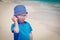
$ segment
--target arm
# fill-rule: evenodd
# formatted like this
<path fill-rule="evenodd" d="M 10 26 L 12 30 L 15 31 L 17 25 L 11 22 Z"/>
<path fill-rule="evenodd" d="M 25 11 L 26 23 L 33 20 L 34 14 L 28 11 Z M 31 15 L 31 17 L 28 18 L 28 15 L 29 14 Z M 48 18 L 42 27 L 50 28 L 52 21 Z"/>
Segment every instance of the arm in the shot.
<path fill-rule="evenodd" d="M 18 23 L 16 21 L 15 23 L 14 32 L 17 33 L 19 33 Z"/>
<path fill-rule="evenodd" d="M 33 40 L 33 36 L 31 31 L 30 36 L 30 40 Z"/>
<path fill-rule="evenodd" d="M 15 16 L 13 16 L 12 21 L 14 22 L 15 26 L 13 31 L 16 33 L 19 33 L 19 31 L 17 19 Z"/>

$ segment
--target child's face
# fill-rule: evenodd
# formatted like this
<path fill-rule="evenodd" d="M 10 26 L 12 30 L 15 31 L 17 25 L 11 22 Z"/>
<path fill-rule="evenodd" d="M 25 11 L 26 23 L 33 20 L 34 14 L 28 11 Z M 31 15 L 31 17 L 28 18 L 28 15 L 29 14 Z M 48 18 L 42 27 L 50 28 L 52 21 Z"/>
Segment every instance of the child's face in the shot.
<path fill-rule="evenodd" d="M 23 23 L 27 15 L 26 13 L 22 13 L 24 14 L 20 14 L 16 16 L 18 20 L 18 22 L 19 22 Z"/>

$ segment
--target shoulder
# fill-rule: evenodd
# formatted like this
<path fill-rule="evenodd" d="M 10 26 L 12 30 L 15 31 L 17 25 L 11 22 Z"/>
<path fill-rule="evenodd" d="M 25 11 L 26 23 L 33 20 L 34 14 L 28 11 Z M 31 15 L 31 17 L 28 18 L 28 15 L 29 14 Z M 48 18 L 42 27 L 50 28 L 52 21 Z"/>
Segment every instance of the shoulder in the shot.
<path fill-rule="evenodd" d="M 28 24 L 30 25 L 30 23 L 26 21 L 23 23 Z"/>
<path fill-rule="evenodd" d="M 25 21 L 25 25 L 30 26 L 31 26 L 29 22 L 27 21 Z"/>

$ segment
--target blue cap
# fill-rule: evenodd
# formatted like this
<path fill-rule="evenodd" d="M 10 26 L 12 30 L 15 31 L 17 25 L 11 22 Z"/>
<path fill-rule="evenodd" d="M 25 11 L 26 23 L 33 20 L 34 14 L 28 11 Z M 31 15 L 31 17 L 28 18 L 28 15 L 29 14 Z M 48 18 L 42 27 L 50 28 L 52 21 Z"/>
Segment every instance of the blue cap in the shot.
<path fill-rule="evenodd" d="M 26 9 L 24 5 L 17 5 L 14 9 L 14 15 L 16 16 L 18 14 L 27 13 Z"/>

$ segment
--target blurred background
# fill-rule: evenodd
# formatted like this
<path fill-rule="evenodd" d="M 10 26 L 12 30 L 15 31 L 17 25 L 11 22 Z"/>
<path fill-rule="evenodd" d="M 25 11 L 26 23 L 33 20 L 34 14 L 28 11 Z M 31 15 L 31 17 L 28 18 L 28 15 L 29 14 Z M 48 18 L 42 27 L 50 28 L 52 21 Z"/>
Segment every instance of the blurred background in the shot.
<path fill-rule="evenodd" d="M 11 28 L 10 30 L 11 26 L 12 22 L 13 23 L 11 19 L 14 13 L 14 7 L 19 4 L 24 5 L 25 5 L 28 12 L 29 13 L 27 19 L 26 17 L 26 21 L 30 22 L 31 25 L 33 29 L 32 33 L 33 31 L 33 40 L 60 40 L 60 1 L 58 0 L 37 0 L 39 1 L 35 0 L 26 0 L 28 1 L 24 0 L 20 1 L 21 0 L 0 0 L 0 40 L 13 40 L 13 33 L 11 33 Z"/>

